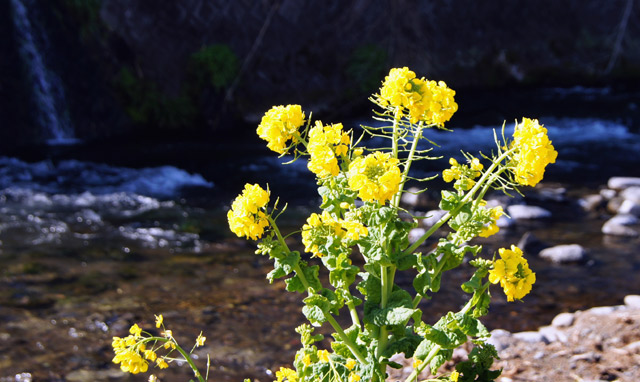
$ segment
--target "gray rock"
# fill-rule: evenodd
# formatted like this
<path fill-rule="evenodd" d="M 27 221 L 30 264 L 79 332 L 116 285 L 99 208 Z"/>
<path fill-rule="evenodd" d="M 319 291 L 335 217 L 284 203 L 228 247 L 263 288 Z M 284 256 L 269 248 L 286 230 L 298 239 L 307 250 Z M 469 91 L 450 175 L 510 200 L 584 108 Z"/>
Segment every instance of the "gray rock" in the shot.
<path fill-rule="evenodd" d="M 424 228 L 415 228 L 410 230 L 408 237 L 410 243 L 414 243 L 415 242 L 427 232 Z"/>
<path fill-rule="evenodd" d="M 573 325 L 575 319 L 575 315 L 572 313 L 560 313 L 553 319 L 551 325 L 555 327 L 567 327 Z"/>
<path fill-rule="evenodd" d="M 411 187 L 402 194 L 401 199 L 401 203 L 411 208 L 422 207 L 426 206 L 428 202 L 428 198 L 427 194 L 423 192 L 423 190 L 415 187 Z"/>
<path fill-rule="evenodd" d="M 425 215 L 425 219 L 422 219 L 422 225 L 428 227 L 430 227 L 436 224 L 447 212 L 448 211 L 440 210 L 429 210 Z"/>
<path fill-rule="evenodd" d="M 624 299 L 624 304 L 629 307 L 638 308 L 640 308 L 640 295 L 626 295 Z"/>
<path fill-rule="evenodd" d="M 640 186 L 640 177 L 613 177 L 608 180 L 608 188 L 616 190 L 626 189 L 626 188 L 634 186 Z"/>
<path fill-rule="evenodd" d="M 602 228 L 602 233 L 609 235 L 622 236 L 626 236 L 633 237 L 638 236 L 638 231 L 628 226 L 635 225 L 639 223 L 639 219 L 632 215 L 626 215 L 618 214 L 605 222 Z"/>
<path fill-rule="evenodd" d="M 640 204 L 640 186 L 634 186 L 626 189 L 621 192 L 620 196 L 625 200 L 627 200 Z"/>
<path fill-rule="evenodd" d="M 561 263 L 578 262 L 584 260 L 586 253 L 585 249 L 581 246 L 577 244 L 570 244 L 568 245 L 560 245 L 544 249 L 540 251 L 539 256 L 543 258 L 551 261 L 555 263 Z"/>
<path fill-rule="evenodd" d="M 551 326 L 540 327 L 539 331 L 545 338 L 549 343 L 554 342 L 560 342 L 564 343 L 568 341 L 567 335 L 562 331 L 555 327 Z"/>
<path fill-rule="evenodd" d="M 526 331 L 524 332 L 514 333 L 513 336 L 515 339 L 528 343 L 537 343 L 541 342 L 543 343 L 547 343 L 549 342 L 545 336 L 541 333 L 538 331 Z"/>
<path fill-rule="evenodd" d="M 637 341 L 630 343 L 623 347 L 623 349 L 630 353 L 636 353 L 640 352 L 640 341 Z"/>
<path fill-rule="evenodd" d="M 510 216 L 515 220 L 532 219 L 537 219 L 548 218 L 552 216 L 551 212 L 547 210 L 537 206 L 521 205 L 512 205 L 507 207 L 507 211 Z"/>
<path fill-rule="evenodd" d="M 544 188 L 539 190 L 536 195 L 537 199 L 545 201 L 552 201 L 561 202 L 566 200 L 566 194 L 567 190 L 563 186 L 558 188 Z"/>
<path fill-rule="evenodd" d="M 599 208 L 605 205 L 605 199 L 602 195 L 598 194 L 593 194 L 591 195 L 587 195 L 579 200 L 578 203 L 585 211 L 594 211 Z"/>
<path fill-rule="evenodd" d="M 634 200 L 625 199 L 618 209 L 618 213 L 623 214 L 634 215 L 632 216 L 640 217 L 640 203 L 633 201 Z"/>
<path fill-rule="evenodd" d="M 496 225 L 501 228 L 508 228 L 513 226 L 516 224 L 515 220 L 505 215 L 503 215 L 496 221 Z"/>
<path fill-rule="evenodd" d="M 607 211 L 612 214 L 617 214 L 624 200 L 621 196 L 616 196 L 608 201 L 606 207 Z"/>
<path fill-rule="evenodd" d="M 485 342 L 494 346 L 497 351 L 501 351 L 509 347 L 512 334 L 508 331 L 501 329 L 496 329 L 491 332 L 490 338 Z"/>
<path fill-rule="evenodd" d="M 613 198 L 617 195 L 617 191 L 610 189 L 606 188 L 608 189 L 604 189 L 600 190 L 600 193 L 599 193 L 604 199 L 609 200 Z"/>
<path fill-rule="evenodd" d="M 622 306 L 605 306 L 601 307 L 596 307 L 588 309 L 587 312 L 588 312 L 594 315 L 608 315 L 622 308 L 620 307 Z"/>

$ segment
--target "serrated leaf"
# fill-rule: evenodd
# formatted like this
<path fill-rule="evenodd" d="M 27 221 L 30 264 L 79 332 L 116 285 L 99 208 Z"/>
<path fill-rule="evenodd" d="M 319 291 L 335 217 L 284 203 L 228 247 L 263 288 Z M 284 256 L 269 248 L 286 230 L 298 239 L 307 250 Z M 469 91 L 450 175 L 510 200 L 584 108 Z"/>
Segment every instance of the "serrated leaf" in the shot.
<path fill-rule="evenodd" d="M 453 350 L 451 349 L 441 349 L 433 358 L 431 362 L 430 363 L 430 367 L 431 373 L 435 375 L 440 367 L 441 366 L 446 362 L 451 359 L 453 354 Z"/>
<path fill-rule="evenodd" d="M 456 193 L 449 191 L 443 190 L 441 193 L 442 198 L 439 204 L 439 208 L 446 211 L 450 211 L 454 209 L 458 205 L 460 201 L 460 197 Z"/>

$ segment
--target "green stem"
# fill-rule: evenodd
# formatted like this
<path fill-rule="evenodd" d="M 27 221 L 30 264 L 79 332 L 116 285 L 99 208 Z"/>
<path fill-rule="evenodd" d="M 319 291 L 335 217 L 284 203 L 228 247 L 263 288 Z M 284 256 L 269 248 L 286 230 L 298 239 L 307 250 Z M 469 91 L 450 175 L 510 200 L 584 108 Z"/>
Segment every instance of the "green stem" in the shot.
<path fill-rule="evenodd" d="M 405 163 L 404 169 L 399 187 L 399 190 L 394 197 L 393 204 L 396 207 L 398 207 L 403 189 L 412 163 L 419 140 L 420 140 L 423 128 L 423 123 L 422 121 L 417 125 L 412 144 L 408 157 Z"/>
<path fill-rule="evenodd" d="M 331 314 L 327 312 L 324 313 L 326 319 L 331 325 L 334 329 L 343 342 L 347 345 L 356 359 L 362 364 L 367 364 L 366 359 L 360 353 L 356 345 L 345 333 L 341 327 Z"/>
<path fill-rule="evenodd" d="M 285 248 L 287 252 L 291 252 L 282 235 L 274 219 L 269 215 L 267 215 L 267 218 L 271 227 L 274 231 L 281 245 Z"/>
<path fill-rule="evenodd" d="M 352 321 L 353 325 L 358 326 L 356 327 L 361 328 L 361 324 L 359 318 L 354 302 L 350 300 L 346 302 Z"/>
<path fill-rule="evenodd" d="M 175 346 L 175 348 L 189 365 L 193 371 L 195 376 L 197 377 L 199 382 L 204 382 L 206 381 L 202 376 L 200 372 L 191 357 L 189 353 L 188 353 L 174 340 L 168 338 L 162 337 L 152 337 L 148 337 L 143 343 L 150 342 L 163 342 L 161 343 L 172 342 Z"/>
<path fill-rule="evenodd" d="M 425 241 L 439 228 L 452 217 L 457 215 L 460 209 L 469 201 L 473 198 L 476 193 L 481 187 L 485 186 L 484 192 L 487 190 L 491 183 L 485 185 L 485 182 L 491 177 L 493 172 L 496 168 L 514 149 L 512 149 L 505 152 L 495 160 L 472 189 L 468 191 L 466 195 L 461 200 L 459 204 L 452 210 L 448 212 L 421 237 L 402 253 L 405 254 L 410 254 L 416 249 Z M 501 170 L 498 174 L 502 172 Z"/>
<path fill-rule="evenodd" d="M 411 382 L 416 380 L 418 376 L 437 354 L 441 349 L 441 345 L 436 345 L 428 354 L 425 358 L 425 359 L 418 367 L 414 369 L 410 375 L 405 379 L 405 382 Z"/>

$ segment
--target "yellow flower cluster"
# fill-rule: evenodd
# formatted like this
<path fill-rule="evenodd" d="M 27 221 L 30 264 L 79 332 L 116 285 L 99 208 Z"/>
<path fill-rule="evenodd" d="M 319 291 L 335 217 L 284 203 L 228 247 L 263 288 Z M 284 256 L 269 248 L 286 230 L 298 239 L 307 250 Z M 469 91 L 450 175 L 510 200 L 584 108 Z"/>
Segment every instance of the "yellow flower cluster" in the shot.
<path fill-rule="evenodd" d="M 347 175 L 349 187 L 353 190 L 358 192 L 360 198 L 364 201 L 371 202 L 376 201 L 381 204 L 385 204 L 389 200 L 398 192 L 401 179 L 401 174 L 398 164 L 398 159 L 391 157 L 389 153 L 384 153 L 377 151 L 363 157 L 358 157 L 350 163 Z"/>
<path fill-rule="evenodd" d="M 112 362 L 120 365 L 122 371 L 134 374 L 147 372 L 148 368 L 148 361 L 153 362 L 160 368 L 166 368 L 168 365 L 163 358 L 158 358 L 154 350 L 146 348 L 143 337 L 141 328 L 135 323 L 130 329 L 130 335 L 123 338 L 117 337 L 113 337 L 112 345 L 115 355 Z"/>
<path fill-rule="evenodd" d="M 420 121 L 441 126 L 452 117 L 458 107 L 454 100 L 455 92 L 442 81 L 437 82 L 416 77 L 415 73 L 404 66 L 403 68 L 393 68 L 385 78 L 378 97 L 378 102 L 383 106 L 389 105 L 399 108 L 400 111 L 407 110 L 409 114 L 409 118 L 412 123 Z"/>
<path fill-rule="evenodd" d="M 483 168 L 482 162 L 481 164 L 478 158 L 472 158 L 469 165 L 462 165 L 454 158 L 450 158 L 449 163 L 451 167 L 443 171 L 443 179 L 446 182 L 450 182 L 456 180 L 454 187 L 459 190 L 464 191 L 471 189 L 475 184 L 474 179 L 480 176 Z"/>
<path fill-rule="evenodd" d="M 280 154 L 284 154 L 287 149 L 288 141 L 298 142 L 296 136 L 299 127 L 303 125 L 305 121 L 305 116 L 301 109 L 301 105 L 288 105 L 286 106 L 275 106 L 268 110 L 262 118 L 261 122 L 257 128 L 257 132 L 260 137 L 268 142 L 267 147 L 272 150 Z"/>
<path fill-rule="evenodd" d="M 317 121 L 315 125 L 309 132 L 308 139 L 309 139 L 307 148 L 310 155 L 310 159 L 308 163 L 308 168 L 320 178 L 324 178 L 330 176 L 338 176 L 339 170 L 337 157 L 347 155 L 348 147 L 350 143 L 350 136 L 345 132 L 343 132 L 343 127 L 341 123 L 323 126 L 322 122 Z"/>
<path fill-rule="evenodd" d="M 322 257 L 327 255 L 320 250 L 319 245 L 323 245 L 327 242 L 329 238 L 336 238 L 340 240 L 357 240 L 362 236 L 366 236 L 368 232 L 367 228 L 360 222 L 349 220 L 337 220 L 326 210 L 320 215 L 313 212 L 302 227 L 302 242 L 305 246 L 305 251 L 313 254 L 313 256 Z"/>
<path fill-rule="evenodd" d="M 500 230 L 496 222 L 504 213 L 504 209 L 500 206 L 496 206 L 490 210 L 490 222 L 482 228 L 479 234 L 480 237 L 486 238 L 491 236 L 495 234 Z"/>
<path fill-rule="evenodd" d="M 276 377 L 277 379 L 273 382 L 297 382 L 298 378 L 297 373 L 293 370 L 288 368 L 280 367 L 279 371 L 276 372 Z"/>
<path fill-rule="evenodd" d="M 493 268 L 489 273 L 489 281 L 494 284 L 499 282 L 505 293 L 508 301 L 514 301 L 514 299 L 521 299 L 531 291 L 532 286 L 536 280 L 536 276 L 530 269 L 527 261 L 523 256 L 521 249 L 512 244 L 511 249 L 500 248 L 499 252 L 501 259 L 495 260 Z"/>
<path fill-rule="evenodd" d="M 269 202 L 269 192 L 263 189 L 257 184 L 246 184 L 242 194 L 235 199 L 230 210 L 228 211 L 227 216 L 230 229 L 234 233 L 239 237 L 247 237 L 256 240 L 262 236 L 265 229 L 269 224 L 267 217 L 263 210 Z"/>
<path fill-rule="evenodd" d="M 557 153 L 548 137 L 546 128 L 535 119 L 523 118 L 522 122 L 516 125 L 513 137 L 512 147 L 516 148 L 515 152 L 512 157 L 515 163 L 515 170 L 514 168 L 515 179 L 519 184 L 524 185 L 534 186 L 542 180 L 546 166 L 551 163 L 555 163 L 557 157 Z"/>

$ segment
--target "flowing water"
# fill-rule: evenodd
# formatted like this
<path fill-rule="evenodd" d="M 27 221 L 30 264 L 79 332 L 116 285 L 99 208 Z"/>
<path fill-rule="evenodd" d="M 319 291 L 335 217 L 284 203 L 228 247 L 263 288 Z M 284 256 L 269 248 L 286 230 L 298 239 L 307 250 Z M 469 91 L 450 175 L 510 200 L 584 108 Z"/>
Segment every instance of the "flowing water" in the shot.
<path fill-rule="evenodd" d="M 137 168 L 76 159 L 49 159 L 33 161 L 0 157 L 0 381 L 23 381 L 146 380 L 146 376 L 123 374 L 112 362 L 111 337 L 124 336 L 135 321 L 146 329 L 153 329 L 154 314 L 164 314 L 166 325 L 188 349 L 202 330 L 207 338 L 206 346 L 195 351 L 203 368 L 210 353 L 212 381 L 240 381 L 247 376 L 264 382 L 274 379 L 271 370 L 290 363 L 299 343 L 294 328 L 304 321 L 298 296 L 285 292 L 281 281 L 270 286 L 264 276 L 270 269 L 269 261 L 253 254 L 254 246 L 229 234 L 225 219 L 226 207 L 245 181 L 269 183 L 273 193 L 292 203 L 280 221 L 287 232 L 300 225 L 316 205 L 312 179 L 302 161 L 283 168 L 275 155 L 263 156 L 264 150 L 249 145 L 240 149 L 211 144 L 201 151 L 220 156 L 200 165 L 198 172 L 167 165 Z M 529 261 L 539 280 L 523 303 L 508 303 L 496 288 L 490 314 L 484 321 L 490 327 L 524 331 L 547 323 L 557 312 L 621 303 L 623 295 L 640 292 L 640 281 L 635 275 L 640 268 L 640 240 L 608 237 L 599 232 L 605 217 L 583 213 L 575 201 L 582 195 L 593 191 L 611 175 L 640 175 L 638 153 L 640 138 L 622 121 L 595 118 L 544 119 L 559 154 L 559 163 L 549 168 L 547 186 L 553 196 L 563 187 L 568 190 L 559 198 L 544 196 L 550 193 L 531 192 L 530 202 L 553 211 L 552 220 L 520 223 L 483 242 L 486 256 L 500 246 L 516 242 L 528 231 L 549 244 L 579 243 L 589 250 L 587 263 L 554 266 L 534 256 Z M 493 140 L 490 126 L 474 126 L 454 133 L 430 131 L 428 138 L 441 144 L 435 154 L 458 155 L 459 149 L 490 152 Z M 459 307 L 466 299 L 458 285 L 469 277 L 470 268 L 464 267 L 448 274 L 442 292 L 422 306 L 425 319 Z M 164 381 L 185 380 L 191 376 L 186 367 L 173 367 L 157 373 Z M 439 165 L 415 166 L 416 176 L 429 176 L 446 165 L 446 158 Z M 233 152 L 255 153 L 230 162 Z M 396 281 L 409 289 L 411 279 L 399 277 Z"/>

